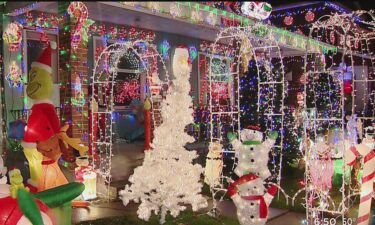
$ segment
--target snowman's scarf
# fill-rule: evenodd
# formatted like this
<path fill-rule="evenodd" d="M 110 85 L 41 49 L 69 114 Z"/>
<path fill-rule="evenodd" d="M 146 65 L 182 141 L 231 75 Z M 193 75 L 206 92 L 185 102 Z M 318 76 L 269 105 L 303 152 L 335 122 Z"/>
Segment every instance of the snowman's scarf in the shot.
<path fill-rule="evenodd" d="M 260 201 L 259 214 L 260 218 L 267 218 L 268 214 L 268 208 L 265 201 L 264 197 L 260 195 L 253 195 L 249 196 L 241 196 L 242 199 L 247 200 L 258 200 Z"/>

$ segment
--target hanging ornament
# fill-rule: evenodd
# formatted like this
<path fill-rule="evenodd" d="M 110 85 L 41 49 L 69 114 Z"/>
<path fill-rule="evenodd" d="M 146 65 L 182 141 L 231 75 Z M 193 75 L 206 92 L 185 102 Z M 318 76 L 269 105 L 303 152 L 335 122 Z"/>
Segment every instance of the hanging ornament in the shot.
<path fill-rule="evenodd" d="M 162 55 L 164 59 L 169 59 L 169 53 L 170 45 L 168 41 L 168 40 L 165 39 L 159 46 L 159 50 Z"/>
<path fill-rule="evenodd" d="M 180 17 L 181 15 L 181 9 L 176 3 L 172 3 L 170 6 L 170 14 L 174 17 Z"/>
<path fill-rule="evenodd" d="M 45 27 L 46 23 L 46 15 L 45 17 L 44 13 L 41 13 L 37 18 L 36 22 L 36 26 L 39 27 Z"/>
<path fill-rule="evenodd" d="M 335 44 L 335 38 L 336 40 L 335 35 L 334 31 L 331 31 L 330 34 L 330 40 L 331 44 Z"/>
<path fill-rule="evenodd" d="M 3 38 L 5 42 L 9 44 L 9 51 L 18 51 L 20 44 L 22 40 L 22 30 L 23 28 L 21 24 L 17 23 L 10 23 L 6 29 L 3 35 Z"/>
<path fill-rule="evenodd" d="M 305 16 L 305 20 L 308 22 L 312 22 L 315 18 L 315 16 L 314 12 L 310 11 L 308 11 Z"/>
<path fill-rule="evenodd" d="M 297 103 L 299 106 L 303 106 L 304 104 L 304 96 L 303 92 L 298 92 L 297 95 Z"/>
<path fill-rule="evenodd" d="M 270 15 L 272 11 L 272 7 L 269 3 L 265 2 L 244 2 L 241 8 L 242 13 L 247 16 L 255 18 L 260 20 L 264 20 L 268 18 Z"/>
<path fill-rule="evenodd" d="M 160 10 L 160 3 L 156 1 L 152 1 L 147 3 L 147 7 L 153 11 L 151 12 L 159 12 Z"/>
<path fill-rule="evenodd" d="M 86 6 L 83 2 L 71 2 L 67 10 L 71 18 L 76 18 L 77 22 L 73 35 L 71 42 L 71 46 L 72 46 L 74 50 L 77 49 L 82 40 L 87 44 L 88 38 L 87 32 L 89 28 L 89 27 L 95 22 L 89 19 L 88 18 L 88 10 Z"/>
<path fill-rule="evenodd" d="M 303 35 L 303 32 L 299 27 L 296 31 L 297 34 L 299 34 Z"/>
<path fill-rule="evenodd" d="M 359 35 L 357 32 L 355 35 L 354 47 L 357 49 L 359 48 Z"/>
<path fill-rule="evenodd" d="M 283 19 L 284 24 L 288 26 L 292 25 L 294 20 L 292 16 L 288 16 L 284 17 L 284 21 Z"/>
<path fill-rule="evenodd" d="M 189 49 L 189 55 L 191 62 L 195 60 L 198 55 L 198 54 L 197 50 L 195 46 L 190 46 Z"/>
<path fill-rule="evenodd" d="M 25 22 L 26 20 L 27 25 L 29 26 L 33 26 L 34 19 L 33 18 L 32 14 L 29 12 L 27 12 Z"/>
<path fill-rule="evenodd" d="M 51 15 L 50 22 L 53 28 L 58 28 L 59 24 L 59 18 L 58 20 L 57 16 L 53 15 Z"/>
<path fill-rule="evenodd" d="M 216 25 L 216 18 L 215 14 L 211 11 L 208 16 L 207 16 L 205 20 L 209 25 L 214 26 Z"/>
<path fill-rule="evenodd" d="M 49 41 L 49 39 L 46 32 L 42 32 L 41 35 L 40 40 L 43 44 L 47 44 Z"/>
<path fill-rule="evenodd" d="M 20 69 L 16 63 L 17 62 L 13 61 L 12 62 L 9 68 L 9 72 L 6 76 L 6 80 L 8 80 L 10 87 L 18 87 L 22 86 L 23 83 L 22 78 L 22 74 Z"/>
<path fill-rule="evenodd" d="M 199 10 L 192 10 L 191 13 L 191 19 L 194 23 L 198 23 L 202 22 L 202 19 L 201 14 Z"/>

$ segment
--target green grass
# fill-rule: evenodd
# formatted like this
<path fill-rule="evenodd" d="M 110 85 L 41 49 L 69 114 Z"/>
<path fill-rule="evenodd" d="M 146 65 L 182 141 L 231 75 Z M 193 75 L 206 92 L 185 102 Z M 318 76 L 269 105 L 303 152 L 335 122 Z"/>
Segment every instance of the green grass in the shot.
<path fill-rule="evenodd" d="M 237 219 L 233 219 L 224 217 L 215 218 L 211 217 L 206 214 L 195 213 L 190 210 L 186 210 L 180 214 L 177 218 L 173 218 L 173 217 L 169 215 L 167 216 L 165 225 L 239 225 Z M 159 225 L 159 217 L 153 215 L 148 222 L 138 219 L 136 215 L 126 215 L 128 216 L 116 217 L 111 217 L 97 220 L 93 221 L 86 221 L 77 224 L 79 225 L 138 225 Z"/>

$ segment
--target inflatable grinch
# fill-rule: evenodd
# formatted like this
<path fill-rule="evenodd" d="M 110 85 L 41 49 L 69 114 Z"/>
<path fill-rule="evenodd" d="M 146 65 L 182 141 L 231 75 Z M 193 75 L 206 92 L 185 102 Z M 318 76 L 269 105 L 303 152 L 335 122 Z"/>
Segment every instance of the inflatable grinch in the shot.
<path fill-rule="evenodd" d="M 51 61 L 51 54 L 52 50 L 50 44 L 42 53 L 38 60 L 31 64 L 31 69 L 29 73 L 29 80 L 26 91 L 29 98 L 33 100 L 33 104 L 26 128 L 24 138 L 22 144 L 26 157 L 29 162 L 30 170 L 30 178 L 28 181 L 28 186 L 32 192 L 42 191 L 62 185 L 67 184 L 68 182 L 61 170 L 58 164 L 58 160 L 61 155 L 63 150 L 68 151 L 70 147 L 78 150 L 82 156 L 89 148 L 81 144 L 79 139 L 68 138 L 66 132 L 69 127 L 68 124 L 60 128 L 60 121 L 58 117 L 54 106 L 51 100 L 53 88 Z"/>

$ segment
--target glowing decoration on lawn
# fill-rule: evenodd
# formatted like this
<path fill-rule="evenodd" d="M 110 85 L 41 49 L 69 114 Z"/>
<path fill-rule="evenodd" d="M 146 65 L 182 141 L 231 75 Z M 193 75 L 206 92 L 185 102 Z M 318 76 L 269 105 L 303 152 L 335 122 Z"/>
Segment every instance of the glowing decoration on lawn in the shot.
<path fill-rule="evenodd" d="M 13 88 L 20 87 L 23 85 L 22 73 L 20 69 L 15 61 L 12 61 L 11 65 L 9 67 L 9 72 L 6 76 L 6 79 L 9 83 L 10 87 L 15 87 Z"/>
<path fill-rule="evenodd" d="M 116 103 L 124 103 L 128 101 L 130 101 L 134 99 L 139 99 L 140 97 L 140 85 L 138 81 L 136 80 L 130 80 L 132 81 L 128 81 L 118 82 L 115 86 L 115 93 L 114 99 Z"/>
<path fill-rule="evenodd" d="M 82 194 L 82 198 L 85 200 L 89 200 L 97 198 L 96 191 L 96 178 L 97 176 L 95 172 L 91 166 L 89 166 L 88 156 L 83 156 L 85 157 L 79 157 L 76 159 L 76 163 L 78 167 L 75 168 L 75 176 L 76 180 L 84 184 L 85 185 L 85 189 Z"/>
<path fill-rule="evenodd" d="M 71 45 L 74 50 L 76 50 L 81 42 L 82 41 L 84 41 L 84 43 L 87 43 L 88 39 L 87 31 L 90 26 L 95 22 L 89 19 L 88 18 L 88 10 L 86 6 L 83 2 L 71 2 L 67 10 L 70 16 L 71 17 L 76 19 L 77 23 L 74 30 L 72 38 Z"/>
<path fill-rule="evenodd" d="M 163 56 L 164 59 L 169 59 L 169 55 L 170 45 L 169 41 L 165 39 L 159 46 L 159 51 Z"/>
<path fill-rule="evenodd" d="M 291 16 L 285 16 L 283 21 L 285 25 L 289 26 L 293 24 L 294 20 L 295 19 Z"/>
<path fill-rule="evenodd" d="M 3 37 L 4 41 L 9 44 L 9 51 L 15 52 L 13 51 L 18 51 L 20 44 L 22 40 L 22 32 L 23 28 L 21 24 L 12 22 L 14 23 L 12 23 L 8 24 L 8 25 L 4 32 Z"/>
<path fill-rule="evenodd" d="M 308 22 L 312 22 L 315 18 L 315 13 L 311 11 L 308 11 L 305 16 L 305 20 Z"/>
<path fill-rule="evenodd" d="M 223 166 L 223 158 L 222 153 L 223 149 L 221 144 L 216 142 L 211 142 L 209 148 L 209 152 L 207 155 L 205 170 L 205 177 L 204 182 L 210 186 L 218 186 L 220 183 L 220 177 L 222 172 Z"/>
<path fill-rule="evenodd" d="M 240 74 L 242 74 L 241 65 L 249 64 L 257 68 L 256 73 L 256 79 L 258 79 L 257 96 L 252 104 L 254 104 L 259 116 L 259 123 L 266 124 L 264 133 L 276 133 L 277 130 L 283 130 L 284 110 L 283 100 L 279 100 L 285 98 L 283 61 L 278 41 L 271 32 L 264 32 L 262 42 L 252 45 L 253 41 L 257 39 L 259 31 L 262 26 L 261 22 L 256 22 L 254 26 L 244 27 L 232 27 L 221 30 L 213 44 L 202 43 L 201 50 L 207 54 L 209 59 L 207 67 L 209 68 L 207 77 L 208 83 L 208 109 L 206 123 L 210 124 L 210 128 L 207 133 L 208 133 L 210 143 L 220 142 L 224 143 L 228 143 L 228 132 L 235 133 L 239 136 L 240 131 L 245 127 L 252 124 L 243 125 L 240 119 L 240 115 L 246 114 L 246 106 L 239 103 L 243 98 L 241 91 L 243 83 Z M 282 154 L 284 146 L 283 144 L 283 132 L 280 132 L 274 144 L 270 148 L 270 161 L 268 171 L 272 175 L 268 177 L 268 181 L 275 180 L 279 184 L 281 177 Z M 230 170 L 223 170 L 220 179 L 221 181 L 219 186 L 210 187 L 211 192 L 213 197 L 218 198 L 217 194 L 227 189 L 223 184 L 233 182 L 232 178 L 238 165 L 237 165 L 235 156 L 241 157 L 233 146 L 223 150 L 223 152 L 232 157 L 227 158 L 232 161 Z M 228 87 L 229 98 L 225 101 L 217 101 L 215 98 L 216 91 L 213 85 L 217 82 L 227 83 Z M 217 206 L 215 201 L 208 215 L 216 215 L 215 211 Z M 246 62 L 241 62 L 247 57 L 242 57 L 243 54 L 248 54 L 247 58 L 252 63 Z M 228 45 L 224 45 L 218 44 L 225 39 Z M 241 49 L 244 51 L 232 51 L 235 49 Z M 273 52 L 273 57 L 270 57 L 269 52 Z M 274 97 L 278 95 L 279 101 Z"/>
<path fill-rule="evenodd" d="M 374 141 L 374 137 L 367 134 L 362 141 L 362 143 L 351 147 L 345 153 L 345 160 L 349 166 L 354 166 L 358 157 L 363 157 L 363 171 L 361 188 L 359 209 L 358 213 L 358 217 L 356 221 L 358 225 L 368 225 L 370 221 L 371 205 L 373 193 L 373 184 L 375 180 L 375 155 L 374 148 L 375 150 Z"/>
<path fill-rule="evenodd" d="M 349 210 L 353 208 L 358 195 L 361 195 L 357 223 L 362 225 L 369 224 L 370 209 L 373 180 L 366 184 L 367 179 L 372 180 L 374 176 L 374 167 L 369 167 L 375 165 L 373 153 L 373 140 L 371 136 L 368 143 L 365 137 L 359 145 L 356 140 L 362 137 L 361 128 L 357 128 L 357 124 L 371 124 L 375 122 L 374 102 L 375 95 L 371 94 L 370 84 L 374 82 L 373 73 L 375 64 L 373 58 L 368 58 L 368 54 L 373 54 L 373 49 L 369 43 L 374 31 L 364 32 L 360 25 L 352 22 L 357 18 L 365 18 L 359 23 L 364 24 L 375 24 L 375 18 L 372 13 L 361 10 L 349 13 L 325 15 L 315 21 L 311 26 L 309 38 L 320 38 L 324 35 L 328 42 L 340 44 L 341 52 L 327 55 L 325 50 L 310 57 L 312 52 L 307 50 L 305 60 L 304 72 L 308 77 L 309 82 L 304 85 L 305 105 L 306 112 L 302 112 L 304 120 L 303 150 L 306 161 L 305 187 L 306 195 L 306 221 L 317 221 L 322 222 L 326 215 L 336 215 L 336 220 L 340 218 L 343 223 L 348 220 Z M 337 174 L 341 184 L 340 188 L 332 186 L 330 191 L 328 186 L 327 173 L 330 177 L 332 168 L 327 163 L 331 160 L 337 162 L 342 162 L 341 171 Z M 363 168 L 362 186 L 360 192 L 356 192 L 359 163 L 358 157 L 362 157 L 361 161 L 368 162 L 367 169 L 367 178 Z M 331 149 L 318 157 L 325 158 L 326 163 L 312 163 L 316 156 L 313 152 L 322 151 L 326 149 Z M 315 142 L 325 138 L 317 134 L 329 135 L 327 142 L 322 146 L 314 146 L 309 139 Z M 357 37 L 362 51 L 354 51 L 352 45 Z M 328 171 L 321 171 L 320 179 L 313 176 L 316 169 Z M 339 191 L 340 195 L 331 198 L 334 188 Z M 345 116 L 349 112 L 358 115 Z M 310 44 L 308 41 L 305 49 L 309 49 Z M 318 182 L 323 182 L 322 185 L 313 185 Z M 362 99 L 358 93 L 364 93 Z M 319 189 L 324 189 L 319 195 Z M 348 99 L 347 94 L 353 95 Z"/>
<path fill-rule="evenodd" d="M 268 18 L 270 15 L 272 11 L 272 7 L 269 3 L 265 2 L 244 2 L 241 7 L 241 10 L 243 14 L 260 20 L 264 20 Z"/>
<path fill-rule="evenodd" d="M 164 122 L 158 127 L 154 131 L 155 136 L 152 144 L 153 150 L 146 152 L 142 166 L 135 169 L 129 180 L 132 185 L 126 185 L 125 190 L 120 191 L 120 196 L 125 206 L 131 201 L 141 202 L 137 212 L 139 218 L 148 221 L 153 212 L 161 215 L 160 223 L 164 223 L 168 213 L 175 217 L 185 210 L 187 205 L 192 205 L 193 212 L 207 206 L 207 201 L 200 193 L 202 185 L 199 181 L 200 176 L 203 172 L 203 168 L 198 164 L 193 165 L 192 161 L 197 157 L 196 151 L 187 151 L 184 147 L 186 143 L 193 142 L 195 139 L 184 132 L 186 125 L 193 123 L 192 110 L 192 100 L 189 95 L 190 87 L 189 81 L 191 68 L 188 62 L 189 54 L 187 48 L 176 48 L 174 54 L 172 67 L 175 78 L 173 81 L 173 88 L 167 95 L 166 100 L 162 102 L 161 113 Z"/>
<path fill-rule="evenodd" d="M 248 225 L 252 224 L 257 225 L 263 225 L 267 222 L 268 212 L 268 208 L 274 197 L 277 192 L 278 188 L 273 185 L 266 190 L 264 186 L 264 180 L 261 178 L 253 174 L 247 174 L 242 176 L 236 181 L 231 184 L 228 189 L 228 194 L 231 198 L 236 206 L 237 210 L 237 216 L 241 225 Z"/>

